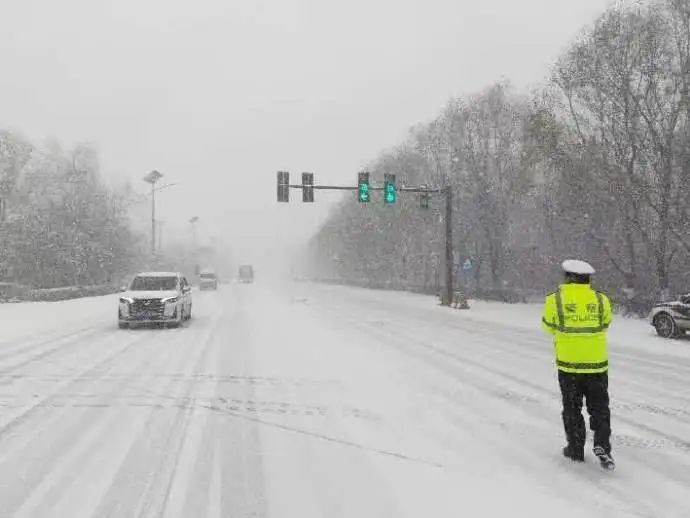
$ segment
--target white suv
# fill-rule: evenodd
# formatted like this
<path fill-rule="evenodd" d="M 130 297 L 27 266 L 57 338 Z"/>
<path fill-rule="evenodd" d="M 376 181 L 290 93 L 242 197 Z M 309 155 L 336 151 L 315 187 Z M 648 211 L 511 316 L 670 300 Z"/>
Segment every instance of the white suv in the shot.
<path fill-rule="evenodd" d="M 149 272 L 137 274 L 133 279 L 128 289 L 122 293 L 119 300 L 118 315 L 118 323 L 120 328 L 128 328 L 130 324 L 145 323 L 164 323 L 171 327 L 177 327 L 185 320 L 190 319 L 192 309 L 191 286 L 182 274 L 171 272 Z"/>

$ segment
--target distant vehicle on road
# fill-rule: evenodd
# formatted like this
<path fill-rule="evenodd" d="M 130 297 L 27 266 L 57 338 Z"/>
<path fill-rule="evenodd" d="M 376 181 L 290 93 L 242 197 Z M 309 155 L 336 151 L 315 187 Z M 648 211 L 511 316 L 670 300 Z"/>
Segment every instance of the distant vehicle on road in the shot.
<path fill-rule="evenodd" d="M 690 331 L 690 293 L 679 297 L 674 301 L 659 303 L 655 304 L 649 315 L 651 325 L 655 327 L 658 335 L 664 338 L 671 338 L 678 337 Z"/>
<path fill-rule="evenodd" d="M 200 285 L 199 283 L 200 290 L 204 290 L 208 289 L 217 290 L 218 286 L 218 280 L 215 271 L 208 269 L 200 271 Z"/>
<path fill-rule="evenodd" d="M 191 286 L 182 274 L 175 272 L 147 272 L 137 274 L 133 279 L 128 288 L 120 295 L 118 311 L 118 324 L 120 328 L 126 328 L 133 324 L 153 323 L 166 324 L 170 327 L 178 327 L 183 321 L 191 319 L 192 307 Z"/>
<path fill-rule="evenodd" d="M 240 283 L 252 283 L 254 279 L 254 274 L 252 265 L 242 265 L 239 269 L 238 275 L 238 279 Z"/>

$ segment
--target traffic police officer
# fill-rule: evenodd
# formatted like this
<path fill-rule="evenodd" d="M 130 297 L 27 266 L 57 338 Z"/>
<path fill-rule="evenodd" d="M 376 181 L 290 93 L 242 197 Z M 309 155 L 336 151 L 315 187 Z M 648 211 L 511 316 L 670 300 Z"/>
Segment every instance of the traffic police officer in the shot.
<path fill-rule="evenodd" d="M 582 412 L 583 396 L 590 418 L 590 427 L 594 434 L 594 452 L 604 467 L 613 468 L 610 439 L 611 432 L 608 387 L 608 359 L 606 334 L 612 318 L 611 300 L 604 294 L 593 290 L 590 284 L 591 275 L 596 272 L 590 264 L 579 260 L 567 260 L 562 263 L 565 281 L 556 292 L 548 295 L 545 301 L 542 323 L 543 328 L 554 336 L 554 347 L 563 407 L 562 415 L 567 444 L 563 449 L 563 455 L 575 461 L 584 461 L 584 450 L 586 435 L 586 427 Z"/>

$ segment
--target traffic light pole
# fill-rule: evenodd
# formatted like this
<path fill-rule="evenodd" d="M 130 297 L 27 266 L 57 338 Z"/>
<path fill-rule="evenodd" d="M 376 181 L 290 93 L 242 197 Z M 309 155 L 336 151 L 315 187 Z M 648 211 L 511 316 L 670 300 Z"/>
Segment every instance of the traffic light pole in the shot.
<path fill-rule="evenodd" d="M 454 268 L 452 240 L 452 189 L 449 183 L 444 189 L 445 193 L 445 245 L 446 267 L 446 280 L 445 284 L 446 292 L 444 301 L 442 297 L 442 304 L 450 306 L 452 302 L 454 285 L 453 278 Z"/>

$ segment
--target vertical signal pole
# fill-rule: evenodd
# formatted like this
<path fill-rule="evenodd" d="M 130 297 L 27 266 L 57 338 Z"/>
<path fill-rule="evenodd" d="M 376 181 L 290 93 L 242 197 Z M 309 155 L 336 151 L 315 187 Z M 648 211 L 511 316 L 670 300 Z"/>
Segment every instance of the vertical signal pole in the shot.
<path fill-rule="evenodd" d="M 444 304 L 449 305 L 452 303 L 453 295 L 453 271 L 454 267 L 453 260 L 452 235 L 452 190 L 449 178 L 445 187 L 445 254 L 446 262 L 445 289 L 446 291 Z"/>

